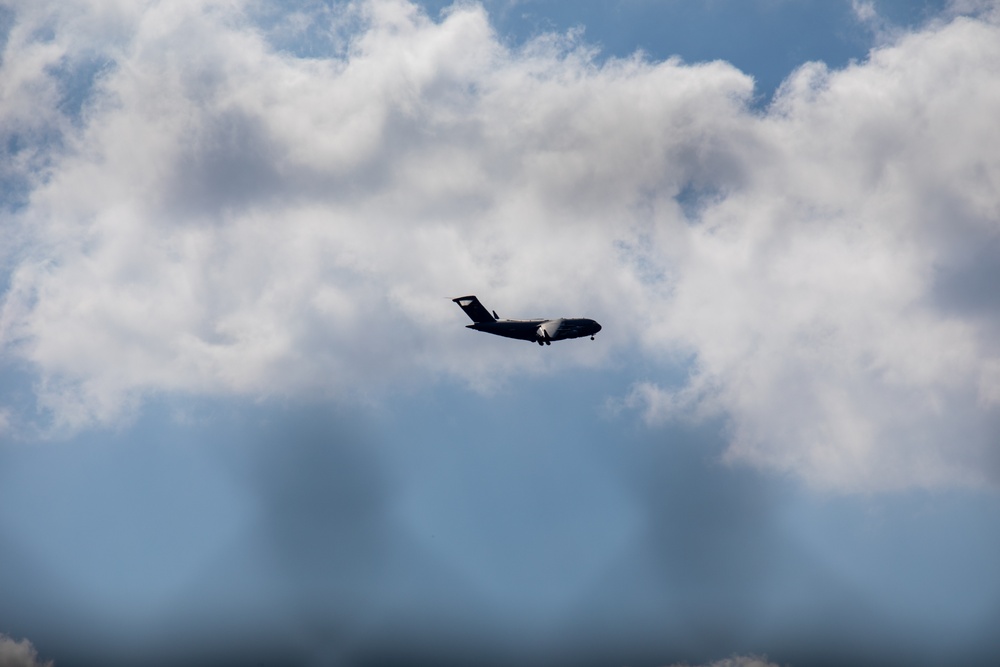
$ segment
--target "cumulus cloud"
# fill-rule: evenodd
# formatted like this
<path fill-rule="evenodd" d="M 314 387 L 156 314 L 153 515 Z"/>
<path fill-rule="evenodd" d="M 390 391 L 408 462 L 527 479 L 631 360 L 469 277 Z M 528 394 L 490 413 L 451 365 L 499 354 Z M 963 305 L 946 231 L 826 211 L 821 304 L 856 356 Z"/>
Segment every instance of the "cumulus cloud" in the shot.
<path fill-rule="evenodd" d="M 115 17 L 133 23 L 130 37 L 96 85 L 72 146 L 14 221 L 28 238 L 14 265 L 4 305 L 3 332 L 6 348 L 40 370 L 40 404 L 68 426 L 112 420 L 145 393 L 161 391 L 362 394 L 418 371 L 456 375 L 474 383 L 537 364 L 529 349 L 473 354 L 458 311 L 442 297 L 478 290 L 494 308 L 519 308 L 526 316 L 559 306 L 570 313 L 615 304 L 624 293 L 638 298 L 640 286 L 620 260 L 637 223 L 630 213 L 678 189 L 686 171 L 736 170 L 721 142 L 745 140 L 738 124 L 741 100 L 751 94 L 751 79 L 722 63 L 696 67 L 629 60 L 597 68 L 588 49 L 569 38 L 546 37 L 515 53 L 499 45 L 481 7 L 456 8 L 437 24 L 406 2 L 379 1 L 359 7 L 360 30 L 344 58 L 307 59 L 274 49 L 229 3 L 153 3 L 144 14 Z"/>
<path fill-rule="evenodd" d="M 1000 262 L 1000 138 L 994 130 L 1000 99 L 993 84 L 1000 57 L 1000 29 L 990 8 L 941 20 L 874 50 L 868 60 L 837 71 L 809 62 L 790 75 L 766 111 L 752 109 L 753 79 L 725 63 L 650 62 L 640 57 L 602 61 L 577 35 L 546 35 L 515 49 L 496 37 L 481 6 L 459 4 L 436 21 L 403 0 L 374 0 L 312 15 L 308 7 L 265 21 L 254 2 L 18 3 L 0 72 L 2 112 L 25 137 L 15 175 L 24 199 L 2 219 L 10 238 L 0 334 L 6 356 L 35 370 L 38 406 L 64 429 L 115 421 L 148 396 L 164 392 L 369 399 L 396 385 L 450 378 L 487 388 L 513 373 L 544 372 L 565 364 L 601 365 L 633 351 L 666 368 L 692 358 L 688 382 L 674 387 L 653 376 L 640 378 L 628 400 L 651 420 L 722 414 L 732 426 L 727 458 L 796 475 L 818 486 L 851 490 L 997 482 L 1000 465 L 995 449 L 1000 405 L 1000 312 L 992 289 Z M 444 297 L 475 292 L 504 316 L 585 315 L 604 322 L 601 345 L 569 345 L 541 358 L 533 345 L 486 346 L 460 326 L 462 315 Z"/>
<path fill-rule="evenodd" d="M 37 652 L 31 642 L 26 639 L 16 641 L 10 637 L 0 633 L 0 667 L 52 667 L 55 663 L 51 661 L 45 662 L 39 661 Z"/>
<path fill-rule="evenodd" d="M 694 405 L 721 410 L 732 419 L 733 439 L 726 456 L 796 473 L 822 486 L 866 488 L 984 482 L 997 479 L 997 408 L 994 384 L 1000 311 L 987 295 L 995 284 L 1000 217 L 998 135 L 988 129 L 1000 99 L 983 78 L 1000 60 L 996 24 L 960 19 L 874 52 L 868 62 L 832 73 L 819 63 L 806 64 L 786 81 L 761 126 L 775 152 L 757 165 L 750 184 L 706 209 L 687 239 L 689 246 L 672 257 L 677 277 L 671 304 L 658 328 L 660 342 L 685 343 L 698 357 L 690 382 L 678 391 L 640 385 L 633 396 L 653 417 L 680 413 Z"/>

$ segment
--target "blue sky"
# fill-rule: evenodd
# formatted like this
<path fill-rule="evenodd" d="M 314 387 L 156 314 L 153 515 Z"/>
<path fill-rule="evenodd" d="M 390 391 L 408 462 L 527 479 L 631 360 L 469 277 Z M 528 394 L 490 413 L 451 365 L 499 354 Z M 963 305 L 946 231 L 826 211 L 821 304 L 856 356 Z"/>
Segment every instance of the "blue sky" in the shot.
<path fill-rule="evenodd" d="M 422 3 L 380 0 L 353 3 L 157 2 L 143 4 L 14 2 L 0 12 L 0 226 L 0 657 L 14 665 L 433 664 L 700 665 L 716 667 L 995 664 L 999 658 L 1000 312 L 993 287 L 1000 275 L 999 9 L 995 2 L 670 1 Z M 604 325 L 598 337 L 538 347 L 465 330 L 466 316 L 446 298 L 473 292 L 503 317 L 587 316 Z"/>

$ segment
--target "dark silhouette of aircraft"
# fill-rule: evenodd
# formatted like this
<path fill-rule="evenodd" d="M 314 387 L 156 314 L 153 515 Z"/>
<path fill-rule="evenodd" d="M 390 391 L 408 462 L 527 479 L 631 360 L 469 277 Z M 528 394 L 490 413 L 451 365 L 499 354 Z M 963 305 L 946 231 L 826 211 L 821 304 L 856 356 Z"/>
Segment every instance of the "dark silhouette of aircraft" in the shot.
<path fill-rule="evenodd" d="M 494 310 L 491 314 L 474 295 L 452 298 L 474 322 L 468 328 L 505 337 L 535 342 L 540 345 L 549 345 L 554 341 L 590 336 L 593 341 L 595 334 L 602 330 L 602 326 L 592 319 L 578 318 L 537 319 L 521 320 L 500 320 Z"/>

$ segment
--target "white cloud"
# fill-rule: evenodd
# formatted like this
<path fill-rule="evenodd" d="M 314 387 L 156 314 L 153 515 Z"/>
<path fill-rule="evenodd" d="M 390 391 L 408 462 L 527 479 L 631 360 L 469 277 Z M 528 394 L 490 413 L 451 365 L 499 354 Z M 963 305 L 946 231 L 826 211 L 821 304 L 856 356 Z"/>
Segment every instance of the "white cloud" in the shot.
<path fill-rule="evenodd" d="M 995 21 L 1000 17 L 1000 2 L 997 0 L 950 0 L 947 4 L 947 13 L 953 16 L 968 15 L 985 17 L 990 20 Z"/>
<path fill-rule="evenodd" d="M 875 42 L 884 45 L 898 39 L 902 33 L 902 29 L 892 23 L 879 14 L 875 3 L 871 0 L 851 0 L 852 11 L 858 23 L 870 32 Z"/>
<path fill-rule="evenodd" d="M 727 64 L 650 63 L 639 58 L 600 62 L 576 36 L 545 36 L 519 50 L 501 44 L 481 7 L 462 4 L 436 23 L 402 0 L 362 2 L 335 16 L 317 14 L 323 33 L 339 36 L 331 57 L 302 57 L 273 46 L 310 25 L 301 13 L 266 32 L 239 2 L 95 2 L 18 5 L 19 38 L 10 40 L 0 73 L 7 90 L 27 77 L 35 90 L 38 122 L 59 128 L 63 149 L 34 144 L 50 163 L 26 206 L 4 222 L 18 233 L 0 328 L 6 354 L 30 363 L 38 374 L 38 401 L 59 425 L 72 428 L 118 419 L 148 394 L 326 395 L 362 401 L 396 385 L 452 377 L 485 388 L 518 372 L 544 372 L 568 363 L 598 365 L 629 348 L 665 365 L 686 354 L 695 359 L 688 385 L 677 389 L 644 377 L 630 399 L 653 420 L 713 412 L 728 417 L 734 434 L 727 458 L 794 474 L 820 486 L 848 490 L 995 482 L 1000 313 L 987 280 L 1000 277 L 1000 137 L 995 130 L 1000 31 L 988 13 L 934 24 L 874 51 L 869 61 L 836 72 L 810 62 L 791 75 L 766 113 L 749 109 L 753 81 Z M 602 343 L 556 346 L 492 345 L 462 328 L 462 315 L 445 297 L 471 291 L 505 316 L 584 315 L 603 321 Z M 60 116 L 55 75 L 31 59 L 81 58 L 104 45 L 109 60 L 79 118 Z M 41 43 L 26 26 L 43 14 L 53 36 Z M 2 111 L 23 123 L 36 122 L 9 103 Z"/>
<path fill-rule="evenodd" d="M 160 391 L 364 394 L 417 371 L 455 374 L 477 383 L 536 366 L 538 353 L 524 346 L 485 353 L 461 326 L 463 315 L 442 297 L 478 290 L 492 307 L 544 312 L 560 304 L 571 313 L 596 302 L 611 305 L 634 281 L 620 266 L 614 240 L 630 236 L 638 189 L 676 188 L 686 177 L 673 163 L 685 151 L 700 170 L 726 155 L 694 138 L 738 121 L 739 99 L 751 93 L 750 79 L 722 63 L 692 68 L 673 63 L 616 62 L 599 69 L 578 45 L 547 38 L 518 53 L 499 45 L 481 8 L 465 6 L 435 24 L 405 2 L 372 2 L 363 6 L 366 25 L 343 59 L 300 59 L 275 50 L 223 6 L 201 3 L 150 3 L 86 112 L 86 125 L 17 221 L 32 236 L 14 271 L 3 320 L 7 346 L 39 368 L 41 404 L 69 426 L 114 419 L 137 394 Z M 583 362 L 596 347 L 570 352 Z"/>
<path fill-rule="evenodd" d="M 851 0 L 852 10 L 858 20 L 862 22 L 868 22 L 876 19 L 878 15 L 872 0 Z"/>
<path fill-rule="evenodd" d="M 42 663 L 38 659 L 37 652 L 31 642 L 26 639 L 16 641 L 10 637 L 0 633 L 0 667 L 51 667 L 54 663 L 50 661 Z"/>
<path fill-rule="evenodd" d="M 673 298 L 660 326 L 663 343 L 683 343 L 698 355 L 692 382 L 680 392 L 640 389 L 632 398 L 646 397 L 650 415 L 678 414 L 695 402 L 711 404 L 731 419 L 734 436 L 727 457 L 797 474 L 822 487 L 867 489 L 995 481 L 996 413 L 992 386 L 1000 313 L 985 295 L 996 281 L 1000 228 L 1000 137 L 989 120 L 1000 110 L 1000 94 L 985 82 L 1000 61 L 997 26 L 961 18 L 873 53 L 869 62 L 836 73 L 812 63 L 790 76 L 760 129 L 772 137 L 769 154 L 753 173 L 753 182 L 705 211 L 685 250 L 673 258 L 678 277 Z M 968 248 L 982 247 L 988 269 L 969 276 Z M 953 305 L 968 298 L 970 306 L 959 311 Z"/>

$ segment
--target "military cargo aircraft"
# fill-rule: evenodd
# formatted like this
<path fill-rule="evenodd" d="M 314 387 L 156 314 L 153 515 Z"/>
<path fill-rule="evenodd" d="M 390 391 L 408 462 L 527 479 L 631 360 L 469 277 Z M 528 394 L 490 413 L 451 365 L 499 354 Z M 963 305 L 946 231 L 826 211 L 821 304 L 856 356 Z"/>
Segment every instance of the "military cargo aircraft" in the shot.
<path fill-rule="evenodd" d="M 554 341 L 590 336 L 592 340 L 603 327 L 592 319 L 578 318 L 533 319 L 525 320 L 500 320 L 495 311 L 489 312 L 474 295 L 452 298 L 474 322 L 468 328 L 505 337 L 535 342 L 541 345 L 550 345 Z"/>

